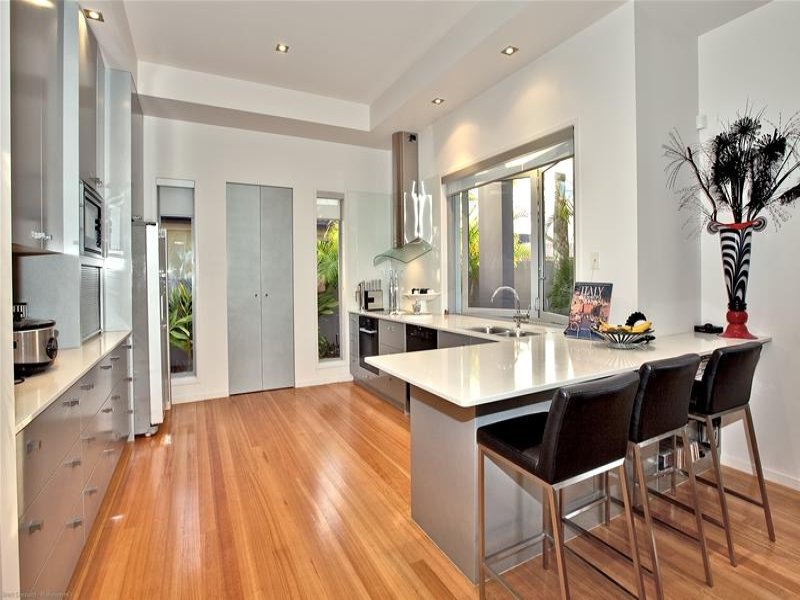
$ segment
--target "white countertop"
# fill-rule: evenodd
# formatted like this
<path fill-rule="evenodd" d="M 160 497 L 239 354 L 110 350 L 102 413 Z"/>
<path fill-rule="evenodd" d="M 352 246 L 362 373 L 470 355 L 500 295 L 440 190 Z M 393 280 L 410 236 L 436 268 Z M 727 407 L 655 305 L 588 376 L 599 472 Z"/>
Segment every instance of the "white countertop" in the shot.
<path fill-rule="evenodd" d="M 127 330 L 121 331 L 104 332 L 82 344 L 80 348 L 59 350 L 57 357 L 52 366 L 40 373 L 26 377 L 25 381 L 14 386 L 15 394 L 15 433 L 19 432 L 56 399 L 66 391 L 124 340 L 131 332 Z"/>
<path fill-rule="evenodd" d="M 541 335 L 515 340 L 453 348 L 369 357 L 366 362 L 398 378 L 462 407 L 470 407 L 542 391 L 638 369 L 642 363 L 692 353 L 708 356 L 717 348 L 741 343 L 745 341 L 722 338 L 716 335 L 688 333 L 659 337 L 649 344 L 633 350 L 610 349 L 605 341 L 596 342 L 566 338 L 560 329 L 522 326 L 524 330 L 544 330 Z M 441 324 L 440 318 L 460 325 L 455 331 L 477 335 L 462 328 L 491 321 L 478 318 L 452 315 L 447 317 L 433 317 L 432 322 Z M 410 320 L 400 317 L 401 321 L 436 327 L 417 319 Z M 501 340 L 495 336 L 480 336 Z M 766 343 L 770 338 L 759 338 Z"/>

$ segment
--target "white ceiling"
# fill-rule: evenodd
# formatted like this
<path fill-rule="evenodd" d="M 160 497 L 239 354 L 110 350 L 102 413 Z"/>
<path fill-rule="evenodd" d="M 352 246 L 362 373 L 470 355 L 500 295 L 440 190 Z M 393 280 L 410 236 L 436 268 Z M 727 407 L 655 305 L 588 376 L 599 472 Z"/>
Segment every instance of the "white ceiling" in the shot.
<path fill-rule="evenodd" d="M 156 76 L 139 80 L 145 114 L 190 121 L 387 148 L 392 131 L 422 129 L 541 56 L 619 7 L 624 0 L 376 0 L 280 1 L 224 0 L 80 0 L 82 5 L 99 5 L 120 27 L 130 29 L 129 45 L 112 51 L 118 37 L 106 24 L 91 23 L 107 55 L 130 57 L 133 48 L 141 76 L 145 65 Z M 650 0 L 637 4 L 637 17 L 657 19 L 666 28 L 679 28 L 701 34 L 763 4 L 765 0 Z M 300 118 L 282 102 L 266 102 L 282 90 L 315 95 L 303 97 L 330 118 Z M 350 103 L 348 110 L 367 114 L 368 125 L 361 127 L 333 118 L 343 103 Z M 196 80 L 205 73 L 208 83 L 182 87 L 177 79 Z M 502 56 L 499 50 L 510 43 L 521 48 L 513 57 Z M 158 72 L 158 65 L 172 66 L 193 77 L 176 77 L 175 71 Z M 273 51 L 279 41 L 291 46 L 287 56 Z M 442 106 L 433 106 L 429 100 L 437 96 L 447 99 Z M 165 92 L 165 83 L 172 83 L 170 93 Z M 229 78 L 222 83 L 212 75 Z"/>
<path fill-rule="evenodd" d="M 352 1 L 287 1 L 127 0 L 125 4 L 137 57 L 141 60 L 369 104 L 442 38 L 476 3 L 472 1 Z M 278 41 L 290 45 L 289 54 L 283 55 L 273 51 Z"/>

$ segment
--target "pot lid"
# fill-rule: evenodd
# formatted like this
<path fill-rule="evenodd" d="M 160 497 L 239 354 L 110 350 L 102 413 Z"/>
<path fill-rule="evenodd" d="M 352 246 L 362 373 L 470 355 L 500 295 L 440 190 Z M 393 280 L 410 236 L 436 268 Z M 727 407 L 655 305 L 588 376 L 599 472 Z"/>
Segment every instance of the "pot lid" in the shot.
<path fill-rule="evenodd" d="M 39 319 L 24 319 L 22 320 L 13 322 L 13 331 L 27 331 L 40 329 L 51 328 L 55 326 L 55 320 Z"/>

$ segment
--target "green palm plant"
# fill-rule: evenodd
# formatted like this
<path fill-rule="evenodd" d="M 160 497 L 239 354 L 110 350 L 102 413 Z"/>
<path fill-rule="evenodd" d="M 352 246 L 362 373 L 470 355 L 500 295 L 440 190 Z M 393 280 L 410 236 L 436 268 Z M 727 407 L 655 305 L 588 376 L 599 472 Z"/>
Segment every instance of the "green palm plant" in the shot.
<path fill-rule="evenodd" d="M 317 297 L 318 318 L 335 314 L 335 309 L 339 306 L 338 295 L 339 271 L 339 221 L 330 221 L 322 236 L 318 238 L 316 250 L 317 256 L 317 284 L 318 288 Z M 318 358 L 326 358 L 332 353 L 333 345 L 318 329 Z"/>
<path fill-rule="evenodd" d="M 566 175 L 562 173 L 556 173 L 554 212 L 548 225 L 552 225 L 553 231 L 551 241 L 553 245 L 554 258 L 556 263 L 553 275 L 552 286 L 548 293 L 548 311 L 560 314 L 568 314 L 574 283 L 574 259 L 570 256 L 569 243 L 569 231 L 574 212 L 574 208 L 566 194 Z"/>
<path fill-rule="evenodd" d="M 339 266 L 339 225 L 338 221 L 333 221 L 328 224 L 324 234 L 317 240 L 317 277 L 320 287 L 329 288 L 338 288 Z"/>
<path fill-rule="evenodd" d="M 193 345 L 193 302 L 191 289 L 181 280 L 171 291 L 169 299 L 169 308 L 168 321 L 170 345 L 191 354 Z"/>

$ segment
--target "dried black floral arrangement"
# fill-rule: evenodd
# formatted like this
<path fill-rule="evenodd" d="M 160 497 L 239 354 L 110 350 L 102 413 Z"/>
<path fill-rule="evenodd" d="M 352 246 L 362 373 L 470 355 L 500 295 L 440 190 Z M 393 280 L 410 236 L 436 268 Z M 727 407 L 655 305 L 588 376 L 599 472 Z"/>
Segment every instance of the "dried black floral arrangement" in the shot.
<path fill-rule="evenodd" d="M 789 215 L 785 209 L 800 198 L 800 112 L 794 115 L 784 123 L 779 116 L 777 125 L 763 119 L 764 110 L 754 113 L 749 107 L 731 122 L 725 124 L 724 130 L 702 145 L 691 146 L 684 143 L 677 131 L 670 133 L 670 142 L 664 146 L 665 156 L 670 160 L 667 167 L 668 185 L 680 195 L 680 208 L 699 209 L 705 224 L 719 223 L 720 213 L 730 213 L 735 224 L 759 220 L 764 223 L 761 213 L 767 210 L 776 226 L 787 220 Z M 678 187 L 678 176 L 684 168 L 689 168 L 694 183 L 685 187 Z"/>

